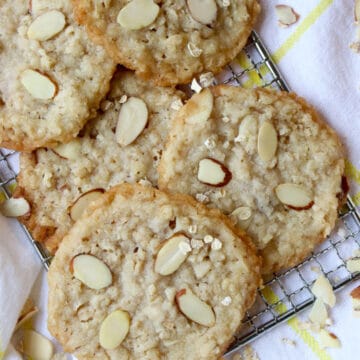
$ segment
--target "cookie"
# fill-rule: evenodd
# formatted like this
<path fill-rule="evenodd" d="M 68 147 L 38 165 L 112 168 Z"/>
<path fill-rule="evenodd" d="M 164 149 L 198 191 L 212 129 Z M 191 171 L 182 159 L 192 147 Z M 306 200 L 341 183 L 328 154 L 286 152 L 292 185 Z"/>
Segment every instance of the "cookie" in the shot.
<path fill-rule="evenodd" d="M 115 69 L 115 63 L 109 58 L 104 49 L 92 43 L 83 27 L 78 26 L 73 19 L 71 0 L 58 0 L 54 1 L 44 0 L 3 0 L 0 7 L 0 64 L 0 142 L 0 146 L 23 151 L 30 151 L 41 146 L 54 146 L 58 143 L 69 141 L 76 136 L 88 119 L 95 114 L 101 99 L 107 93 L 112 75 Z"/>
<path fill-rule="evenodd" d="M 157 184 L 157 168 L 168 131 L 169 124 L 177 106 L 181 105 L 182 93 L 170 88 L 157 88 L 140 80 L 130 71 L 119 71 L 112 80 L 111 89 L 107 97 L 101 104 L 102 109 L 95 118 L 86 125 L 79 137 L 66 145 L 62 145 L 51 150 L 43 148 L 28 154 L 21 154 L 17 194 L 25 197 L 31 205 L 31 212 L 21 219 L 36 240 L 44 243 L 51 252 L 55 252 L 58 244 L 88 202 L 110 187 L 122 182 L 135 182 L 140 181 L 155 185 Z M 134 140 L 128 145 L 129 138 Z"/>
<path fill-rule="evenodd" d="M 48 277 L 49 289 L 48 328 L 63 346 L 65 351 L 73 353 L 77 359 L 166 359 L 183 360 L 218 359 L 232 340 L 248 307 L 253 303 L 257 288 L 260 284 L 260 263 L 253 246 L 242 233 L 238 233 L 218 210 L 211 210 L 186 195 L 169 195 L 149 187 L 137 185 L 124 184 L 110 190 L 89 207 L 85 215 L 73 226 L 61 245 L 50 267 Z"/>
<path fill-rule="evenodd" d="M 244 46 L 250 33 L 260 9 L 256 0 L 239 0 L 235 1 L 221 0 L 168 0 L 162 1 L 154 0 L 121 0 L 117 1 L 101 0 L 97 1 L 87 0 L 74 0 L 73 2 L 78 21 L 86 26 L 91 38 L 98 44 L 103 45 L 117 62 L 131 69 L 135 70 L 138 75 L 146 79 L 150 79 L 159 85 L 165 86 L 189 83 L 195 75 L 205 72 L 219 72 L 224 65 L 233 60 Z"/>
<path fill-rule="evenodd" d="M 337 218 L 337 210 L 346 196 L 343 196 L 344 152 L 337 135 L 304 100 L 293 94 L 266 89 L 245 89 L 223 85 L 204 90 L 192 98 L 179 112 L 174 121 L 159 168 L 159 187 L 170 191 L 190 194 L 200 201 L 219 208 L 249 233 L 264 258 L 263 273 L 267 274 L 296 264 L 309 254 L 331 231 Z"/>

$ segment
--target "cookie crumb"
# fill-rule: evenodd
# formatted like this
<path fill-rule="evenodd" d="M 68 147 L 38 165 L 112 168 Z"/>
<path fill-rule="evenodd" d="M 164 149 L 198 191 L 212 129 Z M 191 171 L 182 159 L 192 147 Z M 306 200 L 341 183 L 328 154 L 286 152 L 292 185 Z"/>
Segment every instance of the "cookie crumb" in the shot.
<path fill-rule="evenodd" d="M 212 136 L 208 138 L 207 138 L 204 143 L 205 147 L 209 150 L 211 150 L 215 148 L 216 146 L 216 141 L 214 137 Z"/>
<path fill-rule="evenodd" d="M 214 239 L 211 244 L 211 249 L 214 250 L 220 250 L 222 247 L 222 243 L 219 239 L 215 238 Z"/>
<path fill-rule="evenodd" d="M 357 42 L 352 42 L 349 46 L 350 49 L 354 51 L 352 52 L 359 53 L 360 53 L 360 42 L 356 41 Z"/>
<path fill-rule="evenodd" d="M 192 234 L 196 234 L 197 230 L 197 225 L 190 225 L 188 228 L 189 233 Z"/>
<path fill-rule="evenodd" d="M 203 50 L 198 47 L 194 44 L 190 42 L 187 45 L 187 47 L 191 56 L 196 58 L 200 56 L 202 54 Z"/>
<path fill-rule="evenodd" d="M 346 231 L 343 227 L 339 227 L 337 231 L 338 232 L 336 232 L 339 237 L 344 238 L 346 237 Z"/>
<path fill-rule="evenodd" d="M 204 244 L 203 245 L 203 241 L 198 239 L 191 239 L 191 247 L 194 249 L 198 249 L 202 248 Z"/>
<path fill-rule="evenodd" d="M 128 99 L 127 95 L 123 94 L 125 95 L 122 95 L 119 101 L 120 104 L 124 104 L 127 100 Z"/>
<path fill-rule="evenodd" d="M 200 75 L 199 80 L 200 84 L 204 89 L 204 87 L 208 87 L 215 84 L 216 82 L 214 75 L 212 72 L 208 72 Z"/>
<path fill-rule="evenodd" d="M 226 297 L 222 299 L 221 304 L 225 306 L 227 306 L 231 304 L 232 300 L 230 296 L 226 296 Z"/>
<path fill-rule="evenodd" d="M 257 354 L 254 350 L 250 345 L 246 345 L 243 352 L 243 360 L 260 360 Z"/>
<path fill-rule="evenodd" d="M 209 197 L 207 195 L 200 193 L 199 193 L 195 195 L 196 200 L 202 203 L 206 203 L 210 201 Z"/>
<path fill-rule="evenodd" d="M 295 347 L 296 346 L 296 342 L 293 340 L 286 338 L 282 338 L 282 342 L 285 344 L 290 345 Z"/>
<path fill-rule="evenodd" d="M 178 110 L 183 106 L 183 102 L 179 99 L 178 99 L 174 101 L 173 101 L 170 106 L 170 108 L 177 111 Z"/>
<path fill-rule="evenodd" d="M 212 243 L 214 239 L 211 235 L 206 235 L 204 238 L 204 242 L 207 244 Z"/>

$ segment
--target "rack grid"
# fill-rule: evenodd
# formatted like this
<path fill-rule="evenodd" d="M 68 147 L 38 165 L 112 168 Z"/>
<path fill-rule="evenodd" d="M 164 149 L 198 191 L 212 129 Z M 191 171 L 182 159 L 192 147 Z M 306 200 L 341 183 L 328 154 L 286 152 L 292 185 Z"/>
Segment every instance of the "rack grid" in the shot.
<path fill-rule="evenodd" d="M 312 285 L 320 271 L 329 279 L 334 289 L 339 290 L 353 280 L 360 277 L 360 273 L 353 274 L 346 268 L 346 261 L 358 252 L 356 256 L 360 256 L 360 216 L 349 196 L 346 204 L 339 215 L 337 227 L 325 242 L 314 251 L 310 256 L 297 266 L 280 273 L 274 274 L 272 278 L 266 281 L 263 288 L 258 290 L 258 296 L 254 306 L 247 312 L 241 332 L 235 336 L 235 340 L 228 350 L 228 355 L 236 351 L 242 346 L 303 310 L 313 303 L 315 299 L 311 291 Z M 238 86 L 251 87 L 257 86 L 270 87 L 280 90 L 289 91 L 289 88 L 270 56 L 266 48 L 257 34 L 253 32 L 246 47 L 239 55 L 235 61 L 228 65 L 224 72 L 217 77 L 217 82 Z M 16 177 L 18 170 L 18 153 L 4 149 L 0 149 L 0 195 L 7 198 L 11 196 L 12 189 L 16 183 Z M 28 239 L 34 247 L 37 254 L 46 269 L 50 266 L 51 258 L 47 252 L 38 242 L 34 241 L 25 227 L 21 225 Z"/>

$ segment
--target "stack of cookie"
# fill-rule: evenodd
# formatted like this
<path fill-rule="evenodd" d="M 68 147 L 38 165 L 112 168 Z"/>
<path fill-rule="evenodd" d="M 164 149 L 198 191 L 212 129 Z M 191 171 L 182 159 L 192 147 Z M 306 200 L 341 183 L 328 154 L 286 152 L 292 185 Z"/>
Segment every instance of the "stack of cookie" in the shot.
<path fill-rule="evenodd" d="M 248 90 L 224 85 L 207 88 L 189 99 L 173 86 L 187 83 L 203 72 L 217 72 L 237 55 L 245 44 L 259 11 L 256 0 L 129 0 L 56 0 L 4 0 L 0 7 L 0 63 L 3 70 L 0 74 L 0 142 L 2 146 L 22 151 L 16 196 L 25 198 L 31 209 L 20 218 L 36 240 L 43 243 L 55 256 L 49 272 L 49 329 L 67 351 L 82 359 L 218 359 L 231 342 L 247 309 L 253 304 L 262 276 L 296 264 L 330 233 L 346 194 L 343 148 L 336 134 L 305 101 L 293 95 L 265 89 Z"/>

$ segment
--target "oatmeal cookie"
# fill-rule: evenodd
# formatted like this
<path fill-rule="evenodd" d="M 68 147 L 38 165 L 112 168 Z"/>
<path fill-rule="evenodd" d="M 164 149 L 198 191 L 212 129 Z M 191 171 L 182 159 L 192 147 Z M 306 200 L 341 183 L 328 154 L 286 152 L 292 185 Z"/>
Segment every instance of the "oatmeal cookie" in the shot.
<path fill-rule="evenodd" d="M 203 91 L 195 96 L 179 111 L 173 124 L 159 168 L 159 187 L 170 191 L 190 194 L 210 206 L 215 206 L 228 215 L 253 238 L 264 259 L 263 272 L 270 273 L 296 264 L 309 254 L 330 232 L 335 224 L 338 209 L 346 197 L 342 195 L 344 180 L 344 151 L 337 135 L 304 100 L 293 94 L 267 89 L 245 89 L 222 85 Z"/>

